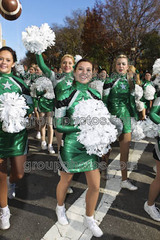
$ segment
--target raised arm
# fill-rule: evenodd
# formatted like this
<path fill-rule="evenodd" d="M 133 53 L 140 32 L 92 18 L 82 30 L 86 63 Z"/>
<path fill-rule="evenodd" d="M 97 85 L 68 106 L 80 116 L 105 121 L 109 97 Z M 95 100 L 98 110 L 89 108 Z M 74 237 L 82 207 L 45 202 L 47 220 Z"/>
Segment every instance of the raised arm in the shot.
<path fill-rule="evenodd" d="M 38 55 L 37 53 L 36 55 L 36 60 L 39 67 L 42 71 L 45 76 L 49 78 L 51 77 L 51 72 L 52 72 L 50 68 L 45 64 L 42 54 Z"/>

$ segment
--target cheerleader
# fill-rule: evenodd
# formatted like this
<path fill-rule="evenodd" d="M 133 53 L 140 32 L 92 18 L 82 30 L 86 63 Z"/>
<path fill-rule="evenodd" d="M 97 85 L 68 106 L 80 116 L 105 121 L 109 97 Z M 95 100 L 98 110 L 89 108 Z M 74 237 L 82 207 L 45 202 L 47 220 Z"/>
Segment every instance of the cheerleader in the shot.
<path fill-rule="evenodd" d="M 62 73 L 63 74 L 55 74 L 55 72 L 50 69 L 44 62 L 42 54 L 36 54 L 36 57 L 37 63 L 40 68 L 46 77 L 48 77 L 52 82 L 55 93 L 55 97 L 61 92 L 63 92 L 71 87 L 71 86 L 73 82 L 73 67 L 75 63 L 74 60 L 73 56 L 69 54 L 66 54 L 62 57 L 60 67 L 61 65 Z M 58 152 L 59 152 L 61 144 L 62 144 L 62 133 L 59 133 L 55 128 L 55 133 L 57 141 L 58 148 Z M 67 193 L 73 193 L 72 187 L 71 189 L 69 186 Z"/>
<path fill-rule="evenodd" d="M 48 147 L 48 152 L 52 154 L 55 153 L 52 143 L 53 143 L 53 135 L 54 133 L 53 128 L 53 124 L 52 120 L 53 118 L 54 98 L 55 96 L 52 84 L 50 80 L 50 79 L 47 78 L 42 76 L 38 78 L 37 78 L 36 82 L 31 85 L 30 89 L 34 102 L 34 110 L 36 114 L 36 118 L 38 119 L 38 125 L 40 129 L 41 135 L 41 146 L 42 150 L 46 150 Z M 46 138 L 46 126 L 47 128 L 48 141 L 48 145 L 47 147 Z"/>
<path fill-rule="evenodd" d="M 144 102 L 144 108 L 142 112 L 142 120 L 146 119 L 146 118 L 149 114 L 150 110 L 152 106 L 152 103 L 155 97 L 155 94 L 156 90 L 155 90 L 151 81 L 151 74 L 148 72 L 146 72 L 144 78 L 144 80 L 142 82 L 142 86 L 144 93 L 143 97 L 142 97 L 141 101 Z M 153 93 L 151 91 L 152 89 Z"/>
<path fill-rule="evenodd" d="M 40 68 L 46 77 L 47 77 L 51 80 L 55 91 L 55 95 L 58 93 L 63 91 L 67 89 L 72 85 L 73 79 L 73 67 L 75 62 L 73 56 L 69 54 L 65 54 L 62 58 L 61 60 L 61 64 L 62 74 L 60 74 L 56 75 L 55 72 L 50 69 L 44 62 L 42 54 L 38 55 L 37 53 L 36 56 L 37 63 Z"/>
<path fill-rule="evenodd" d="M 84 218 L 84 224 L 91 230 L 92 234 L 96 237 L 101 237 L 103 233 L 96 223 L 93 217 L 99 194 L 100 180 L 100 175 L 98 167 L 98 156 L 94 155 L 88 155 L 85 148 L 81 143 L 77 141 L 77 132 L 80 130 L 73 124 L 72 115 L 73 115 L 75 106 L 81 101 L 93 98 L 100 99 L 100 94 L 95 90 L 90 88 L 88 84 L 92 77 L 92 65 L 90 61 L 84 59 L 80 59 L 75 66 L 74 73 L 75 80 L 72 86 L 66 92 L 65 90 L 65 94 L 61 93 L 57 95 L 57 100 L 56 104 L 55 115 L 56 127 L 58 131 L 64 133 L 64 143 L 60 150 L 60 155 L 59 159 L 61 167 L 60 181 L 57 186 L 57 204 L 56 211 L 58 222 L 62 225 L 67 225 L 69 222 L 66 215 L 64 203 L 66 195 L 67 190 L 70 183 L 75 172 L 76 173 L 85 172 L 86 177 L 88 185 L 88 188 L 86 196 L 86 214 Z M 65 120 L 67 121 L 65 125 Z"/>
<path fill-rule="evenodd" d="M 8 197 L 11 198 L 15 197 L 15 182 L 22 178 L 24 174 L 24 164 L 26 160 L 27 148 L 28 150 L 27 141 L 27 131 L 25 127 L 20 131 L 12 129 L 12 131 L 9 131 L 9 128 L 13 121 L 9 124 L 8 123 L 8 128 L 3 126 L 4 122 L 2 121 L 0 123 L 0 229 L 4 230 L 10 228 L 10 211 L 8 207 L 7 190 L 8 192 Z M 9 47 L 2 47 L 0 50 L 0 95 L 2 100 L 2 96 L 6 96 L 6 93 L 10 94 L 15 93 L 19 94 L 19 95 L 24 97 L 26 102 L 30 107 L 28 114 L 32 112 L 33 110 L 31 97 L 29 95 L 29 90 L 27 86 L 24 81 L 17 77 L 13 75 L 12 70 L 14 67 L 17 60 L 16 53 Z M 10 159 L 11 163 L 11 168 L 10 175 L 8 179 L 8 188 L 7 185 L 7 159 Z M 15 116 L 17 122 L 19 116 Z M 2 108 L 1 101 L 0 99 L 1 112 Z M 0 117 L 2 120 L 2 112 Z"/>
<path fill-rule="evenodd" d="M 35 120 L 36 127 L 35 127 L 37 131 L 36 135 L 36 139 L 41 139 L 41 133 L 39 123 L 40 115 L 39 117 L 39 112 L 37 108 L 38 105 L 37 100 L 38 99 L 33 98 L 34 106 L 35 104 L 34 111 L 35 118 L 36 122 Z M 35 80 L 35 82 L 37 78 L 43 75 L 42 71 L 41 70 L 38 66 L 39 65 L 35 65 L 35 76 L 36 74 Z"/>
<path fill-rule="evenodd" d="M 156 160 L 156 176 L 152 183 L 151 184 L 149 190 L 148 200 L 145 202 L 144 206 L 144 210 L 149 214 L 151 218 L 157 221 L 160 221 L 160 211 L 157 207 L 156 209 L 155 203 L 156 199 L 160 193 L 160 136 L 158 136 L 157 143 L 155 146 L 153 155 Z M 160 124 L 160 115 L 159 117 L 160 111 L 160 92 L 159 90 L 158 96 L 155 100 L 151 109 L 150 116 L 151 119 L 154 123 L 159 124 Z"/>
<path fill-rule="evenodd" d="M 55 97 L 57 94 L 58 93 L 68 89 L 72 85 L 73 79 L 73 73 L 74 59 L 72 55 L 67 54 L 62 57 L 61 62 L 61 68 L 63 73 L 61 74 L 56 75 L 54 71 L 53 71 L 49 68 L 47 66 L 44 62 L 42 54 L 38 55 L 37 53 L 36 56 L 37 63 L 40 68 L 46 77 L 48 77 L 52 82 L 55 92 Z M 59 133 L 55 130 L 58 146 L 58 151 L 59 151 L 61 143 L 62 137 L 62 135 L 63 134 Z"/>
<path fill-rule="evenodd" d="M 107 72 L 104 68 L 100 68 L 102 69 L 99 69 L 98 73 L 94 76 L 93 74 L 92 79 L 89 84 L 91 88 L 95 89 L 101 94 L 101 98 L 102 98 L 103 88 L 104 83 L 107 77 Z"/>
<path fill-rule="evenodd" d="M 104 87 L 103 96 L 103 100 L 111 114 L 116 116 L 122 120 L 123 124 L 123 128 L 122 133 L 119 138 L 120 152 L 120 162 L 122 178 L 121 187 L 124 188 L 131 190 L 137 190 L 137 187 L 132 184 L 127 178 L 127 166 L 129 151 L 129 147 L 131 139 L 131 116 L 135 117 L 137 121 L 138 119 L 138 114 L 136 110 L 134 95 L 134 88 L 133 81 L 129 83 L 127 79 L 128 62 L 128 58 L 124 55 L 120 55 L 115 59 L 114 64 L 114 72 L 109 79 L 105 82 Z M 107 158 L 109 157 L 108 155 Z"/>

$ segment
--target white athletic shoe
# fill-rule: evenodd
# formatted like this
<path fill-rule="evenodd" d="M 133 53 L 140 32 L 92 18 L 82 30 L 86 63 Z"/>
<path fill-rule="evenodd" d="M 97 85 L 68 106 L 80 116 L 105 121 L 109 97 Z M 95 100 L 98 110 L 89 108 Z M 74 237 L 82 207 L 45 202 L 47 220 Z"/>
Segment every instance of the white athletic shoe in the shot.
<path fill-rule="evenodd" d="M 85 216 L 84 219 L 84 224 L 89 230 L 90 228 L 91 233 L 92 231 L 93 236 L 97 237 L 101 237 L 103 234 L 102 230 L 101 230 L 97 224 L 97 222 L 93 217 L 89 217 Z"/>
<path fill-rule="evenodd" d="M 72 194 L 73 193 L 73 189 L 70 187 L 68 187 L 67 192 L 67 194 Z"/>
<path fill-rule="evenodd" d="M 66 210 L 64 204 L 63 206 L 59 206 L 57 205 L 56 209 L 56 213 L 58 220 L 58 222 L 62 225 L 68 225 L 69 223 L 65 212 Z"/>
<path fill-rule="evenodd" d="M 134 186 L 132 183 L 127 180 L 123 181 L 121 183 L 121 188 L 127 189 L 131 191 L 134 191 L 138 189 L 138 187 Z"/>
<path fill-rule="evenodd" d="M 2 230 L 6 230 L 10 228 L 10 220 L 9 222 L 10 218 L 10 210 L 8 209 L 9 210 L 4 213 L 0 212 L 0 229 Z"/>
<path fill-rule="evenodd" d="M 10 183 L 9 178 L 8 176 L 7 178 L 8 192 L 8 198 L 11 199 L 15 198 L 16 192 L 15 194 L 15 190 L 16 184 L 14 183 Z"/>
<path fill-rule="evenodd" d="M 36 135 L 36 139 L 41 139 L 41 134 L 39 130 Z"/>
<path fill-rule="evenodd" d="M 41 144 L 41 148 L 42 150 L 46 150 L 47 149 L 47 145 L 46 141 L 42 141 Z"/>
<path fill-rule="evenodd" d="M 154 172 L 157 173 L 157 169 L 156 164 L 153 168 Z"/>
<path fill-rule="evenodd" d="M 60 170 L 58 168 L 58 174 L 60 177 Z"/>
<path fill-rule="evenodd" d="M 155 204 L 151 206 L 148 205 L 147 200 L 144 205 L 144 210 L 149 214 L 151 218 L 157 221 L 160 221 L 160 210 L 159 209 L 155 207 Z"/>
<path fill-rule="evenodd" d="M 54 154 L 55 152 L 55 150 L 54 150 L 52 145 L 48 145 L 48 151 L 50 154 Z"/>

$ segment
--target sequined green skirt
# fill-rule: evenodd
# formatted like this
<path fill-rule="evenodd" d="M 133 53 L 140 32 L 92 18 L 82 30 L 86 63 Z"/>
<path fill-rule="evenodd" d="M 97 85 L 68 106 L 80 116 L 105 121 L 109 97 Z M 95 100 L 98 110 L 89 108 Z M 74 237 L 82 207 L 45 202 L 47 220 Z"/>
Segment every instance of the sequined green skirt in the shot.
<path fill-rule="evenodd" d="M 94 155 L 91 155 L 87 154 L 85 147 L 80 143 L 77 140 L 77 134 L 75 133 L 72 133 L 64 135 L 64 144 L 61 148 L 60 151 L 59 161 L 61 166 L 60 170 L 71 173 L 76 173 L 89 171 L 97 169 L 99 166 L 98 167 L 99 160 L 98 156 Z"/>
<path fill-rule="evenodd" d="M 23 155 L 27 154 L 28 146 L 28 136 L 26 128 L 18 133 L 9 133 L 2 131 L 2 129 L 0 125 L 0 158 L 5 158 L 17 156 Z"/>
<path fill-rule="evenodd" d="M 48 99 L 43 97 L 38 100 L 38 105 L 37 103 L 38 107 L 38 110 L 41 112 L 50 112 L 54 110 L 54 99 Z"/>
<path fill-rule="evenodd" d="M 119 118 L 120 118 L 123 124 L 123 128 L 122 133 L 130 133 L 131 131 L 131 116 L 130 111 L 125 104 L 117 104 L 117 105 L 114 103 L 112 103 L 108 105 L 109 112 L 113 115 L 115 115 Z"/>

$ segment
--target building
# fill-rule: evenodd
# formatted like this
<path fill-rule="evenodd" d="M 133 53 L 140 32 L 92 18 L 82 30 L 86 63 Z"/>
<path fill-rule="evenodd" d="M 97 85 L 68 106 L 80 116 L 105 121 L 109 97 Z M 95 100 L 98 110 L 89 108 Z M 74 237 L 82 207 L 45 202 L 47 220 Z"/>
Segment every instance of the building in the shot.
<path fill-rule="evenodd" d="M 1 47 L 6 45 L 6 41 L 3 39 L 2 38 L 2 28 L 0 23 L 0 49 Z"/>

